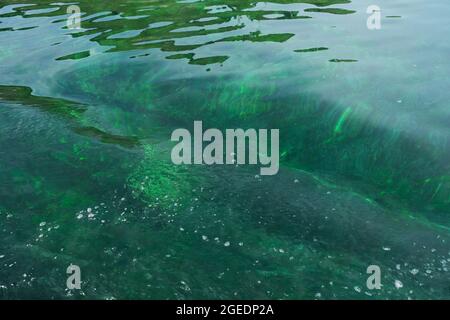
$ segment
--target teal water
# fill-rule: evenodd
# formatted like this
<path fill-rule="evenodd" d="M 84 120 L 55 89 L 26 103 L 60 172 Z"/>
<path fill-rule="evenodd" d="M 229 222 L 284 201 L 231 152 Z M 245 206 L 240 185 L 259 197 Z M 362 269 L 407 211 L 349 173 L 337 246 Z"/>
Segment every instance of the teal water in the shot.
<path fill-rule="evenodd" d="M 450 61 L 450 3 L 444 0 L 380 1 L 382 30 L 368 30 L 366 26 L 368 1 L 327 0 L 254 2 L 244 0 L 170 1 L 130 0 L 77 2 L 83 12 L 80 31 L 66 29 L 68 1 L 5 0 L 0 5 L 0 298 L 181 299 L 450 299 L 450 228 Z M 194 120 L 202 120 L 205 128 L 280 128 L 281 169 L 277 176 L 259 176 L 259 168 L 243 166 L 174 166 L 170 159 L 170 133 L 177 128 L 191 128 Z M 82 267 L 82 290 L 66 290 L 67 268 L 72 263 Z M 366 289 L 367 266 L 379 265 L 382 273 L 382 290 Z"/>

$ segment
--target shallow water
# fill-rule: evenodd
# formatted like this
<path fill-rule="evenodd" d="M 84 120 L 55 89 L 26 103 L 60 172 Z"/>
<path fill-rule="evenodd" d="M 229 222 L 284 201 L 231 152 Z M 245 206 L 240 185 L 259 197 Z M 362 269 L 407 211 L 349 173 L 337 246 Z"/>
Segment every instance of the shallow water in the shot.
<path fill-rule="evenodd" d="M 450 261 L 450 114 L 449 67 L 450 4 L 446 1 L 377 1 L 382 11 L 382 30 L 368 30 L 366 25 L 368 1 L 327 0 L 255 2 L 242 0 L 202 1 L 80 1 L 82 30 L 68 30 L 66 25 L 68 1 L 3 1 L 0 5 L 0 298 L 107 298 L 172 299 L 176 298 L 339 299 L 450 299 L 449 265 Z M 259 176 L 258 168 L 242 166 L 174 166 L 170 160 L 170 133 L 176 128 L 191 128 L 194 120 L 202 120 L 206 128 L 280 128 L 281 170 L 277 176 Z M 82 269 L 82 291 L 66 289 L 66 267 L 73 262 Z M 368 290 L 366 284 L 368 265 L 379 265 L 382 272 L 382 290 Z"/>

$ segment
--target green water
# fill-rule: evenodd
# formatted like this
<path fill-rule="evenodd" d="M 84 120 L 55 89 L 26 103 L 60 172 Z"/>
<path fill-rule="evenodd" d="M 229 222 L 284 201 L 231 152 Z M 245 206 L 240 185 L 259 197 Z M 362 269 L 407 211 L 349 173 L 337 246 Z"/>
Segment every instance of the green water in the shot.
<path fill-rule="evenodd" d="M 257 2 L 244 0 L 179 1 L 161 0 L 80 0 L 82 30 L 68 30 L 66 25 L 68 1 L 28 0 L 1 0 L 0 13 L 0 298 L 197 299 L 450 299 L 450 90 L 450 4 L 447 0 L 377 1 L 382 17 L 382 30 L 369 30 L 366 26 L 368 1 L 326 0 Z M 205 128 L 280 128 L 281 169 L 277 176 L 259 176 L 259 168 L 252 166 L 174 166 L 170 159 L 170 133 L 177 128 L 192 128 L 193 120 L 202 120 Z M 82 269 L 82 290 L 66 289 L 66 269 L 72 262 Z M 368 290 L 366 284 L 368 265 L 379 265 L 382 273 L 382 290 Z"/>

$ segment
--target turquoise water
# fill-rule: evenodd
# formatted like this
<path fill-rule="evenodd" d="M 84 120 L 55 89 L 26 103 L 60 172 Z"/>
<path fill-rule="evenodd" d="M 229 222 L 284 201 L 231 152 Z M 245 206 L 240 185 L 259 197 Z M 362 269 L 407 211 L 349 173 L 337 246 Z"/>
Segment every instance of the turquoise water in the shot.
<path fill-rule="evenodd" d="M 382 17 L 380 30 L 369 30 L 366 25 L 368 1 L 327 0 L 254 2 L 244 0 L 226 1 L 78 1 L 82 14 L 80 31 L 66 28 L 68 1 L 5 1 L 0 6 L 0 298 L 191 299 L 449 299 L 450 228 L 450 68 L 449 63 L 450 5 L 447 1 L 377 1 Z M 280 128 L 281 169 L 276 176 L 259 176 L 259 168 L 252 166 L 174 166 L 170 160 L 170 133 L 177 128 L 192 128 L 193 120 L 202 120 L 205 128 Z M 73 263 L 82 270 L 82 290 L 66 289 L 66 268 Z M 382 290 L 369 290 L 366 286 L 368 265 L 380 265 Z"/>

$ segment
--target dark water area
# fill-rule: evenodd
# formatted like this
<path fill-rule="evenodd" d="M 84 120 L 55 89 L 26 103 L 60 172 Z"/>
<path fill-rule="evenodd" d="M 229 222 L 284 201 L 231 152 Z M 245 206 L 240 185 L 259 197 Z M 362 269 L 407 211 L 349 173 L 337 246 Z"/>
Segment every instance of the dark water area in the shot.
<path fill-rule="evenodd" d="M 446 1 L 379 1 L 383 28 L 371 31 L 366 26 L 368 1 L 328 0 L 255 2 L 243 0 L 217 1 L 81 0 L 81 29 L 67 29 L 69 1 L 3 0 L 0 7 L 0 299 L 32 298 L 147 299 L 450 299 L 450 227 L 450 41 L 450 4 Z M 255 166 L 175 166 L 171 161 L 171 132 L 178 128 L 192 128 L 194 120 L 202 120 L 205 128 L 280 128 L 280 173 L 262 177 Z M 67 265 L 76 264 L 82 269 L 82 290 L 66 289 Z M 370 291 L 366 286 L 368 265 L 381 266 L 383 289 Z"/>

